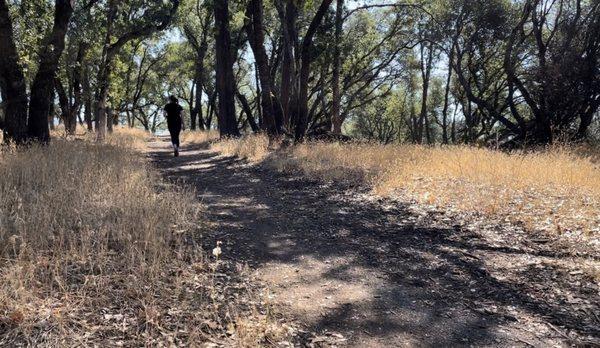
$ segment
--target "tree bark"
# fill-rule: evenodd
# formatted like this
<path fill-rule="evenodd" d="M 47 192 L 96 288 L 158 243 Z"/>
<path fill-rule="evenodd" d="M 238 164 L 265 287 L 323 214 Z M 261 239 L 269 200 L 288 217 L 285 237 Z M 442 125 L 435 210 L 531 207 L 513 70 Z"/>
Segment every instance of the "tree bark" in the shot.
<path fill-rule="evenodd" d="M 58 96 L 61 114 L 60 118 L 61 118 L 65 127 L 65 131 L 68 135 L 71 127 L 70 122 L 70 117 L 69 100 L 67 94 L 63 85 L 58 76 L 55 79 L 55 90 Z"/>
<path fill-rule="evenodd" d="M 303 142 L 308 125 L 308 86 L 310 71 L 312 42 L 317 29 L 320 24 L 332 1 L 333 0 L 322 0 L 322 1 L 316 13 L 311 22 L 302 42 L 300 55 L 301 61 L 298 96 L 297 99 L 297 114 L 295 132 L 295 140 L 298 142 Z"/>
<path fill-rule="evenodd" d="M 107 120 L 107 129 L 109 134 L 113 133 L 113 126 L 115 123 L 114 115 L 114 111 L 112 107 L 108 107 L 106 108 Z"/>
<path fill-rule="evenodd" d="M 50 105 L 50 110 L 48 116 L 48 122 L 50 131 L 56 130 L 55 129 L 54 120 L 55 106 L 53 101 Z M 52 101 L 54 98 L 54 94 L 52 97 Z"/>
<path fill-rule="evenodd" d="M 282 129 L 283 119 L 281 107 L 273 92 L 273 86 L 271 78 L 271 69 L 267 53 L 264 44 L 264 34 L 263 13 L 262 9 L 263 5 L 262 0 L 251 0 L 248 5 L 247 11 L 248 17 L 251 17 L 251 24 L 246 26 L 246 30 L 255 59 L 256 65 L 259 75 L 259 79 L 261 87 L 261 99 L 263 123 L 263 127 L 270 136 L 280 136 Z"/>
<path fill-rule="evenodd" d="M 196 100 L 195 97 L 198 84 L 197 80 L 197 76 L 195 76 L 192 82 L 192 85 L 190 91 L 189 111 L 190 115 L 190 129 L 191 131 L 195 131 L 197 126 L 196 124 L 197 118 L 197 113 L 195 113 L 194 101 Z"/>
<path fill-rule="evenodd" d="M 82 80 L 84 59 L 87 47 L 86 43 L 80 42 L 79 45 L 75 65 L 71 74 L 71 88 L 73 100 L 68 109 L 68 121 L 67 134 L 75 135 L 77 124 L 77 118 L 79 114 L 82 102 Z M 64 125 L 67 125 L 66 120 Z"/>
<path fill-rule="evenodd" d="M 43 143 L 47 143 L 50 141 L 48 120 L 48 116 L 50 109 L 51 98 L 53 94 L 54 85 L 54 81 L 60 57 L 64 49 L 64 40 L 70 19 L 73 12 L 73 8 L 70 0 L 56 0 L 55 5 L 54 24 L 49 36 L 45 38 L 45 42 L 41 52 L 39 66 L 31 87 L 28 127 L 28 137 L 33 140 Z"/>
<path fill-rule="evenodd" d="M 216 0 L 214 3 L 214 12 L 216 29 L 215 34 L 216 61 L 215 65 L 216 71 L 216 89 L 218 96 L 218 120 L 220 135 L 222 137 L 236 137 L 240 136 L 237 124 L 234 99 L 235 91 L 232 54 L 231 49 L 231 42 L 229 26 L 229 17 L 228 0 Z"/>
<path fill-rule="evenodd" d="M 449 63 L 448 64 L 448 69 L 444 97 L 444 102 L 442 112 L 442 140 L 443 144 L 449 144 L 448 129 L 448 115 L 449 99 L 449 95 L 452 77 L 452 61 L 454 58 L 454 50 L 452 47 L 448 56 Z"/>
<path fill-rule="evenodd" d="M 294 1 L 286 1 L 285 7 L 281 12 L 283 44 L 282 51 L 283 58 L 281 72 L 281 85 L 280 100 L 282 107 L 283 118 L 282 121 L 284 129 L 289 129 L 291 125 L 291 97 L 295 92 L 295 82 L 296 68 L 294 54 L 295 41 L 297 40 L 296 22 L 298 14 L 296 5 Z"/>
<path fill-rule="evenodd" d="M 332 132 L 336 134 L 341 134 L 342 119 L 340 113 L 341 96 L 340 89 L 340 80 L 341 58 L 340 49 L 341 51 L 341 38 L 343 22 L 342 16 L 343 8 L 343 0 L 337 0 L 336 4 L 335 27 L 335 37 L 334 50 L 333 65 L 332 88 L 332 110 L 331 114 Z"/>
<path fill-rule="evenodd" d="M 88 131 L 93 131 L 93 118 L 92 113 L 93 115 L 92 100 L 92 94 L 90 82 L 89 77 L 89 67 L 85 66 L 83 74 L 83 88 L 84 110 L 84 118 L 86 125 Z"/>
<path fill-rule="evenodd" d="M 427 57 L 423 56 L 425 55 L 423 43 L 421 49 L 421 64 L 422 86 L 421 108 L 420 113 L 418 125 L 417 140 L 418 144 L 423 142 L 423 133 L 424 127 L 428 127 L 427 112 L 427 105 L 428 95 L 430 76 L 432 66 L 433 56 L 433 44 L 430 44 Z M 426 133 L 429 137 L 429 131 L 430 130 L 426 129 Z M 427 139 L 429 143 L 430 140 L 431 139 Z"/>
<path fill-rule="evenodd" d="M 0 53 L 0 88 L 5 106 L 4 112 L 5 118 L 3 130 L 4 138 L 4 143 L 13 142 L 20 144 L 26 141 L 27 137 L 27 107 L 28 103 L 25 78 L 22 70 L 18 63 L 19 59 L 13 35 L 13 27 L 6 0 L 0 0 Z"/>
<path fill-rule="evenodd" d="M 106 136 L 107 120 L 106 105 L 109 91 L 110 81 L 109 82 L 111 62 L 110 51 L 110 44 L 113 25 L 117 12 L 115 0 L 109 0 L 108 4 L 107 13 L 106 31 L 100 66 L 97 77 L 97 82 L 98 88 L 95 99 L 96 99 L 95 125 L 96 133 L 96 140 L 100 142 L 104 141 Z"/>

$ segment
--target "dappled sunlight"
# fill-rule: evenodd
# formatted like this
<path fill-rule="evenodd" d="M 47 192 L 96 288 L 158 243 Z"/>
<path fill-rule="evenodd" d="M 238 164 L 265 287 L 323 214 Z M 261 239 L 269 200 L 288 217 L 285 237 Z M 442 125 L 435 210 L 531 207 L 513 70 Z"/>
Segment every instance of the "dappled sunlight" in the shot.
<path fill-rule="evenodd" d="M 497 217 L 511 222 L 524 224 L 528 229 L 541 229 L 554 233 L 596 238 L 600 235 L 600 169 L 587 153 L 581 156 L 577 148 L 554 147 L 540 152 L 519 152 L 509 153 L 471 147 L 429 147 L 401 145 L 307 143 L 274 154 L 266 162 L 281 171 L 293 171 L 300 170 L 308 177 L 354 185 L 365 185 L 378 194 L 385 196 L 401 194 L 425 204 Z"/>
<path fill-rule="evenodd" d="M 161 159 L 158 164 L 166 169 L 170 178 L 195 187 L 215 228 L 213 239 L 223 241 L 223 252 L 248 262 L 257 277 L 271 286 L 274 303 L 317 330 L 326 329 L 337 339 L 356 345 L 389 345 L 395 342 L 462 344 L 488 344 L 492 342 L 512 340 L 519 330 L 520 322 L 536 328 L 545 340 L 537 340 L 536 335 L 526 334 L 525 340 L 532 342 L 548 342 L 554 331 L 547 325 L 560 325 L 582 335 L 593 334 L 593 328 L 579 324 L 590 319 L 581 313 L 567 310 L 576 304 L 560 305 L 564 299 L 589 297 L 593 284 L 590 280 L 599 262 L 589 253 L 580 254 L 567 248 L 562 252 L 544 248 L 546 241 L 534 231 L 502 229 L 491 222 L 482 225 L 458 219 L 422 204 L 401 202 L 373 195 L 366 190 L 358 192 L 351 186 L 328 182 L 308 172 L 280 169 L 284 174 L 271 170 L 286 152 L 269 154 L 264 161 L 244 161 L 232 156 L 222 157 L 212 150 L 198 149 L 190 152 L 184 163 L 214 163 L 210 168 L 171 170 L 181 159 Z M 319 157 L 294 157 L 294 148 L 289 149 L 294 168 L 312 165 L 329 154 L 344 157 L 347 168 L 359 163 L 368 170 L 372 163 L 367 155 L 359 162 L 341 148 L 338 154 L 326 144 L 308 144 L 303 146 L 322 146 Z M 372 156 L 403 156 L 401 147 L 394 152 L 374 151 Z M 524 232 L 539 240 L 541 244 L 531 245 L 523 238 Z M 422 169 L 428 168 L 416 158 L 410 162 Z M 544 295 L 543 289 L 548 286 L 555 290 Z M 325 171 L 327 165 L 318 164 Z M 337 330 L 342 338 L 335 336 Z M 542 160 L 547 165 L 552 161 Z"/>

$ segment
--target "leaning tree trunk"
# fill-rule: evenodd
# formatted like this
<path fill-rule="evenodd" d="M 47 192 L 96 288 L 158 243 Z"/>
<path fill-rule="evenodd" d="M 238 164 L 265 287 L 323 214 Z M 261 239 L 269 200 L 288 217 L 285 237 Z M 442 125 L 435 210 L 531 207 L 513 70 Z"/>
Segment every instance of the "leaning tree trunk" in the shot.
<path fill-rule="evenodd" d="M 5 0 L 0 0 L 0 87 L 3 100 L 5 104 L 5 108 L 4 112 L 5 118 L 3 130 L 5 142 L 14 142 L 18 144 L 25 142 L 27 137 L 27 99 L 26 84 L 23 72 L 18 63 L 19 58 L 13 35 L 13 28 L 7 4 Z"/>
<path fill-rule="evenodd" d="M 256 123 L 256 122 L 252 113 L 252 111 L 246 97 L 241 92 L 240 94 L 239 89 L 236 93 L 237 98 L 240 103 L 245 114 L 246 114 L 248 123 L 254 133 L 259 133 L 260 129 Z"/>
<path fill-rule="evenodd" d="M 216 58 L 216 86 L 218 97 L 218 120 L 220 133 L 221 137 L 234 136 L 236 137 L 240 135 L 237 124 L 234 100 L 235 93 L 235 89 L 233 69 L 233 62 L 231 52 L 231 43 L 229 25 L 229 19 L 228 0 L 216 0 L 214 3 L 214 8 L 216 31 L 215 36 Z"/>
<path fill-rule="evenodd" d="M 53 28 L 48 37 L 45 38 L 45 43 L 41 51 L 39 67 L 32 84 L 31 91 L 29 111 L 28 132 L 29 138 L 44 143 L 49 142 L 50 138 L 49 133 L 48 116 L 52 100 L 54 85 L 54 80 L 60 57 L 64 48 L 64 40 L 68 27 L 69 21 L 73 12 L 73 8 L 70 0 L 56 0 L 55 7 L 54 23 Z"/>

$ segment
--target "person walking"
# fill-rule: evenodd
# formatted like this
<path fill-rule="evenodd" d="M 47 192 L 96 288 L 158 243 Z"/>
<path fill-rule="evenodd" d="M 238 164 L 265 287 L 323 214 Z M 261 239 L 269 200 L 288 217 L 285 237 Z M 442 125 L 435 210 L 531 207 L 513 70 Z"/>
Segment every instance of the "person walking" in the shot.
<path fill-rule="evenodd" d="M 180 133 L 183 127 L 183 121 L 182 114 L 183 108 L 179 105 L 178 100 L 175 96 L 169 96 L 169 103 L 165 105 L 164 109 L 166 116 L 167 124 L 170 135 L 175 157 L 178 157 L 179 155 L 180 140 L 179 139 Z"/>

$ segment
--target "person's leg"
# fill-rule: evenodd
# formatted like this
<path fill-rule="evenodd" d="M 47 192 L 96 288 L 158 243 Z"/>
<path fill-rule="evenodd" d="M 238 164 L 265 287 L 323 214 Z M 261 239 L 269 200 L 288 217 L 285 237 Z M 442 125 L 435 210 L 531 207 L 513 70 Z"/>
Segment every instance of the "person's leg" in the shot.
<path fill-rule="evenodd" d="M 179 153 L 178 149 L 179 145 L 179 129 L 175 128 L 170 125 L 168 125 L 169 135 L 170 133 L 171 142 L 174 150 L 174 154 L 176 158 L 177 157 Z"/>
<path fill-rule="evenodd" d="M 167 123 L 167 126 L 169 133 L 172 146 L 175 147 L 175 134 L 173 126 L 171 124 Z"/>
<path fill-rule="evenodd" d="M 179 129 L 174 129 L 173 140 L 173 142 L 176 146 L 178 149 L 180 146 L 180 136 L 181 128 L 177 128 Z"/>

